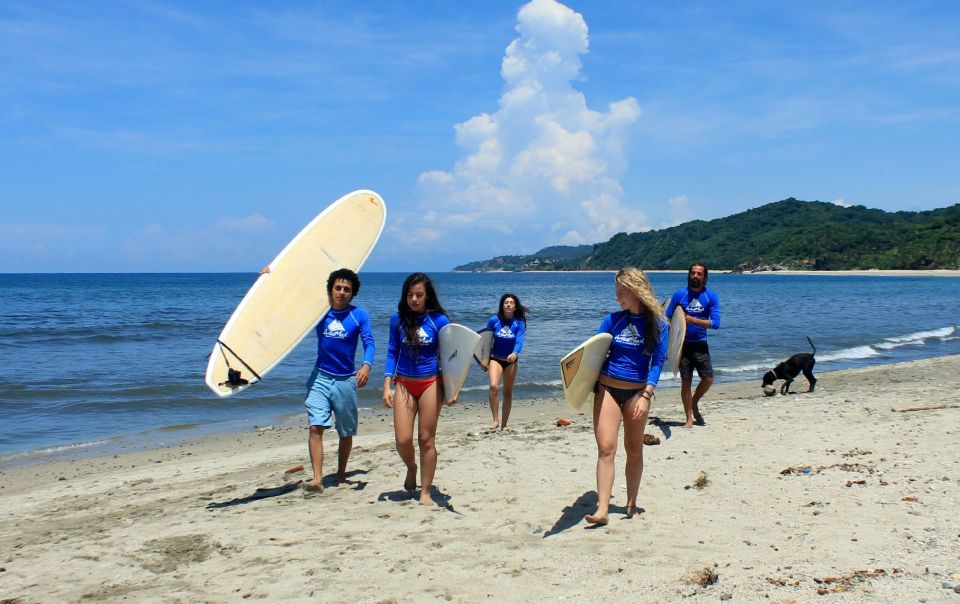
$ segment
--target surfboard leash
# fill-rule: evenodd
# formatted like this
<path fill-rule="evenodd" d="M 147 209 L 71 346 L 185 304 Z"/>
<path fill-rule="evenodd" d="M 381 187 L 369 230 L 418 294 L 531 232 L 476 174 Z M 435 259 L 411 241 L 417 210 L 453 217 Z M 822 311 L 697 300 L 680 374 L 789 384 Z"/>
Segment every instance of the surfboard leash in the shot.
<path fill-rule="evenodd" d="M 222 351 L 224 349 L 229 352 L 248 370 L 255 376 L 257 382 L 262 381 L 261 376 L 234 351 L 226 344 L 218 338 L 217 343 L 221 346 L 221 350 L 228 367 L 228 378 L 226 382 L 221 382 L 219 385 L 229 384 L 233 386 L 247 385 L 250 381 L 240 378 L 240 371 L 233 369 L 230 364 L 229 359 Z"/>

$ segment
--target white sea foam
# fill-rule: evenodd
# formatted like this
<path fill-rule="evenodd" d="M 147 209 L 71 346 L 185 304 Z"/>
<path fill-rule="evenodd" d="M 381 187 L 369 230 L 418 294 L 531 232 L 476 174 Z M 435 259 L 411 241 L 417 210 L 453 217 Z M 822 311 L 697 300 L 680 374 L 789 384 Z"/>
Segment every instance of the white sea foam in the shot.
<path fill-rule="evenodd" d="M 10 455 L 0 456 L 0 463 L 3 463 L 19 459 L 32 458 L 47 456 L 53 456 L 76 451 L 81 451 L 112 443 L 118 440 L 117 438 L 112 438 L 87 442 L 56 446 L 14 453 Z"/>
<path fill-rule="evenodd" d="M 874 345 L 865 345 L 832 351 L 817 354 L 816 359 L 821 362 L 843 360 L 855 360 L 864 359 L 881 356 L 882 354 Z"/>

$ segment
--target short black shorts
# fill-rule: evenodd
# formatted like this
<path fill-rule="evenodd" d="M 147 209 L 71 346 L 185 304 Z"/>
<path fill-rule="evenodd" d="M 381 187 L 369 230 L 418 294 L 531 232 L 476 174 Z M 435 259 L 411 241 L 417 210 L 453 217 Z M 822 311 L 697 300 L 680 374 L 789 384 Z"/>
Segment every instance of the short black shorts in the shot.
<path fill-rule="evenodd" d="M 682 380 L 692 380 L 693 374 L 695 368 L 700 379 L 709 378 L 713 378 L 713 370 L 708 346 L 707 342 L 684 342 L 679 369 Z"/>

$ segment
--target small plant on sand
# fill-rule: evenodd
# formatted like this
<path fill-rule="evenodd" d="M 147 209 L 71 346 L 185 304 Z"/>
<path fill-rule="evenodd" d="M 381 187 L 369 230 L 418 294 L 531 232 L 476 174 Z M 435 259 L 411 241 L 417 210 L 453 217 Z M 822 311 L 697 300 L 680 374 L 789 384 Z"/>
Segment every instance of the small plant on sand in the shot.
<path fill-rule="evenodd" d="M 706 472 L 701 471 L 699 475 L 693 483 L 693 486 L 698 489 L 704 488 L 709 482 Z"/>

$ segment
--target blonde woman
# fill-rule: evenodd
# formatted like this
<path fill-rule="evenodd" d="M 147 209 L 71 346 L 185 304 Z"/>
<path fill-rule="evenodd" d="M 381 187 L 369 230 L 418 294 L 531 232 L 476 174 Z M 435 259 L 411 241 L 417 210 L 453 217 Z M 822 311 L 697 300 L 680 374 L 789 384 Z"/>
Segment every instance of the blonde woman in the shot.
<path fill-rule="evenodd" d="M 598 449 L 597 476 L 598 507 L 595 513 L 586 515 L 584 520 L 593 525 L 606 525 L 609 519 L 609 507 L 615 472 L 614 463 L 620 426 L 624 424 L 624 446 L 627 456 L 625 473 L 627 486 L 626 514 L 629 519 L 637 513 L 637 497 L 643 470 L 643 438 L 652 400 L 666 355 L 668 343 L 668 328 L 662 308 L 645 274 L 638 269 L 630 267 L 618 271 L 615 280 L 615 299 L 620 305 L 621 311 L 610 314 L 601 323 L 598 333 L 610 333 L 613 338 L 595 390 L 593 417 L 595 436 Z"/>

